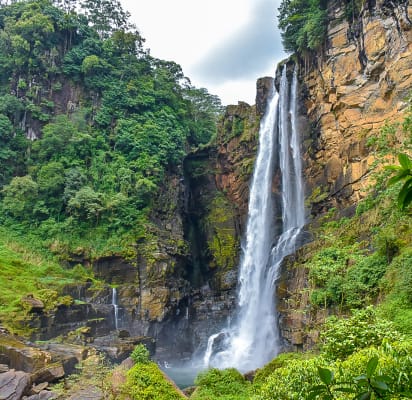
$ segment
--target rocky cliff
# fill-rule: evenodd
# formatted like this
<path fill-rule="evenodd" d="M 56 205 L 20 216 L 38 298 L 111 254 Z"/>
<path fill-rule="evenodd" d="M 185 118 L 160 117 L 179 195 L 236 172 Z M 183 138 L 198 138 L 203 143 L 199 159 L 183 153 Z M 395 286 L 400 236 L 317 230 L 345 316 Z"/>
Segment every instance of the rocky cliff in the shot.
<path fill-rule="evenodd" d="M 300 61 L 300 71 L 303 101 L 312 129 L 306 156 L 306 172 L 308 192 L 320 207 L 314 207 L 316 214 L 325 207 L 336 206 L 340 208 L 349 206 L 365 196 L 369 184 L 368 175 L 375 158 L 370 138 L 375 137 L 386 122 L 394 122 L 401 119 L 406 106 L 412 83 L 412 6 L 406 2 L 391 2 L 380 0 L 365 2 L 357 17 L 352 20 L 345 17 L 346 1 L 333 1 L 329 3 L 328 14 L 327 40 L 322 54 Z"/>
<path fill-rule="evenodd" d="M 327 40 L 321 54 L 299 59 L 300 74 L 302 135 L 304 139 L 305 176 L 307 201 L 313 220 L 319 219 L 329 210 L 336 208 L 343 215 L 352 215 L 357 202 L 366 196 L 370 190 L 372 172 L 378 155 L 377 142 L 385 125 L 400 121 L 404 118 L 412 85 L 412 6 L 407 2 L 365 1 L 356 18 L 346 18 L 345 13 L 346 1 L 331 1 L 328 6 Z M 317 340 L 316 324 L 322 322 L 330 310 L 317 310 L 310 305 L 308 270 L 304 267 L 314 250 L 315 244 L 306 246 L 285 261 L 278 289 L 281 330 L 285 343 L 297 349 L 311 347 Z M 380 145 L 392 147 L 403 141 L 402 137 L 388 135 Z"/>

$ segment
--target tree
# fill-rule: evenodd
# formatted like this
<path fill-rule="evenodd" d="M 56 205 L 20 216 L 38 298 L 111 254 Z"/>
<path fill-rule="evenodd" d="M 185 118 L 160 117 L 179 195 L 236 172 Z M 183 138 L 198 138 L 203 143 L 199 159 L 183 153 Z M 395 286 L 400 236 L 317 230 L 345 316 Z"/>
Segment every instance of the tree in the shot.
<path fill-rule="evenodd" d="M 26 176 L 13 178 L 9 185 L 5 186 L 2 192 L 4 196 L 2 207 L 5 212 L 19 220 L 29 220 L 33 212 L 34 204 L 38 198 L 38 184 L 28 175 Z"/>
<path fill-rule="evenodd" d="M 283 0 L 278 10 L 279 12 L 278 20 L 281 31 L 282 40 L 284 47 L 287 52 L 292 52 L 303 53 L 316 50 L 323 44 L 326 32 L 327 19 L 326 4 L 325 0 Z"/>
<path fill-rule="evenodd" d="M 130 12 L 124 11 L 119 0 L 81 0 L 81 6 L 89 20 L 98 33 L 101 39 L 107 38 L 116 30 L 122 29 L 126 30 L 131 26 L 128 22 L 130 16 Z"/>
<path fill-rule="evenodd" d="M 224 110 L 220 99 L 218 96 L 210 94 L 206 88 L 200 88 L 190 87 L 185 90 L 183 95 L 189 102 L 189 109 L 190 133 L 188 139 L 193 145 L 205 144 L 209 142 L 216 132 L 216 128 L 217 120 Z"/>
<path fill-rule="evenodd" d="M 74 196 L 69 200 L 67 208 L 70 214 L 74 216 L 80 221 L 88 221 L 97 223 L 100 215 L 104 208 L 102 202 L 102 194 L 94 191 L 90 186 L 86 186 L 78 190 Z"/>

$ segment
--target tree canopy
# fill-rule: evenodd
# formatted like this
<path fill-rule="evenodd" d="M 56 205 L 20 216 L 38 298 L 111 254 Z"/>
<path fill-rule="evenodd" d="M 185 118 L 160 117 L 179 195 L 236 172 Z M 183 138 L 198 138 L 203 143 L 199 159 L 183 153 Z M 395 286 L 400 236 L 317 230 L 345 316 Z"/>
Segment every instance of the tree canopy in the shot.
<path fill-rule="evenodd" d="M 0 157 L 2 164 L 0 175 L 0 206 L 3 222 L 12 221 L 40 228 L 51 221 L 64 232 L 70 231 L 84 236 L 92 229 L 99 229 L 106 237 L 134 231 L 150 213 L 153 201 L 166 174 L 180 170 L 183 158 L 189 149 L 208 142 L 214 136 L 217 119 L 222 110 L 220 100 L 203 89 L 194 88 L 177 63 L 154 58 L 144 47 L 144 40 L 129 20 L 129 13 L 123 10 L 119 1 L 30 0 L 0 3 Z"/>

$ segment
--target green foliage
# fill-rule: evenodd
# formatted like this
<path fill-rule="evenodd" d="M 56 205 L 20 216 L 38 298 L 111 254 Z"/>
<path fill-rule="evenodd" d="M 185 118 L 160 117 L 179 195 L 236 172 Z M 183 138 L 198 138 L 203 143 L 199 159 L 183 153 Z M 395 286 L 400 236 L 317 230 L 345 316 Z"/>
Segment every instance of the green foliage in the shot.
<path fill-rule="evenodd" d="M 26 219 L 30 219 L 33 214 L 33 208 L 38 196 L 38 184 L 29 176 L 17 177 L 13 178 L 9 185 L 5 186 L 2 191 L 4 197 L 2 205 L 2 208 L 4 212 L 12 216 L 18 220 Z"/>
<path fill-rule="evenodd" d="M 363 306 L 372 302 L 378 294 L 379 290 L 379 283 L 386 271 L 387 267 L 387 261 L 385 255 L 377 254 L 366 254 L 360 249 L 358 244 L 347 246 L 338 245 L 322 248 L 319 252 L 315 254 L 307 265 L 309 269 L 309 277 L 314 288 L 311 294 L 311 300 L 313 304 L 319 306 L 338 305 L 349 309 Z"/>
<path fill-rule="evenodd" d="M 197 388 L 191 398 L 195 400 L 212 400 L 216 399 L 227 400 L 245 400 L 250 398 L 249 396 L 250 384 L 237 370 L 232 368 L 223 370 L 219 370 L 214 368 L 198 375 L 195 381 Z"/>
<path fill-rule="evenodd" d="M 400 166 L 391 165 L 385 168 L 389 169 L 397 174 L 393 176 L 388 180 L 388 185 L 392 185 L 398 182 L 403 181 L 403 185 L 399 192 L 398 197 L 398 206 L 403 210 L 407 207 L 412 203 L 412 161 L 407 154 L 401 153 L 398 156 Z"/>
<path fill-rule="evenodd" d="M 0 196 L 1 222 L 10 226 L 31 226 L 31 232 L 65 258 L 69 252 L 82 250 L 90 254 L 111 254 L 117 252 L 130 255 L 130 246 L 137 239 L 148 239 L 149 216 L 166 172 L 178 171 L 189 145 L 197 146 L 208 142 L 215 132 L 216 121 L 221 110 L 220 100 L 203 89 L 197 89 L 191 86 L 177 63 L 153 58 L 143 47 L 144 40 L 128 20 L 129 14 L 123 10 L 118 1 L 82 1 L 78 4 L 71 0 L 30 0 L 0 6 L 0 161 L 2 165 L 0 173 Z M 21 128 L 28 126 L 31 137 L 37 137 L 33 142 L 26 140 Z"/>
<path fill-rule="evenodd" d="M 208 93 L 207 89 L 203 88 L 198 89 L 193 87 L 190 87 L 184 91 L 184 96 L 189 102 L 190 106 L 189 113 L 190 126 L 189 143 L 195 146 L 206 144 L 216 135 L 216 125 L 219 118 L 223 111 L 220 99 L 216 96 Z"/>
<path fill-rule="evenodd" d="M 157 399 L 170 400 L 179 400 L 185 398 L 176 389 L 171 382 L 167 380 L 157 365 L 152 362 L 147 363 L 136 363 L 127 373 L 127 380 L 123 389 L 125 397 L 134 400 L 153 400 Z"/>
<path fill-rule="evenodd" d="M 321 0 L 312 0 L 308 1 L 298 0 L 282 0 L 279 10 L 278 20 L 281 31 L 282 40 L 285 50 L 289 52 L 296 52 L 302 54 L 311 51 L 316 51 L 324 44 L 327 23 L 326 2 Z"/>
<path fill-rule="evenodd" d="M 150 355 L 148 350 L 145 346 L 144 344 L 137 344 L 130 356 L 135 363 L 139 363 L 146 364 L 150 362 Z"/>
<path fill-rule="evenodd" d="M 408 335 L 412 335 L 412 249 L 409 248 L 394 259 L 383 282 L 384 291 L 386 295 L 385 301 L 381 307 L 381 311 L 384 316 L 392 320 L 397 329 L 403 333 Z"/>
<path fill-rule="evenodd" d="M 371 346 L 379 346 L 385 340 L 395 341 L 401 337 L 394 327 L 393 323 L 378 317 L 373 307 L 368 307 L 361 310 L 356 310 L 350 318 L 344 319 L 338 319 L 335 317 L 330 317 L 325 324 L 321 336 L 322 345 L 321 350 L 325 357 L 329 359 L 344 359 L 359 349 Z"/>
<path fill-rule="evenodd" d="M 257 370 L 255 376 L 253 380 L 253 386 L 255 392 L 263 385 L 270 376 L 276 369 L 281 368 L 288 366 L 289 362 L 296 360 L 307 360 L 313 358 L 313 356 L 310 352 L 302 353 L 298 353 L 281 353 L 271 361 L 263 367 Z"/>
<path fill-rule="evenodd" d="M 69 299 L 62 298 L 59 294 L 63 286 L 72 283 L 78 283 L 91 278 L 90 272 L 81 267 L 71 270 L 67 270 L 61 267 L 55 259 L 46 257 L 38 252 L 33 248 L 28 246 L 27 237 L 23 243 L 7 229 L 0 228 L 0 300 L 0 320 L 13 331 L 19 331 L 20 327 L 16 324 L 24 313 L 23 305 L 20 301 L 22 297 L 31 294 L 44 302 L 46 309 L 53 309 L 56 305 L 66 303 Z"/>
<path fill-rule="evenodd" d="M 308 400 L 317 399 L 333 400 L 339 398 L 342 393 L 352 394 L 354 399 L 363 399 L 382 398 L 389 392 L 389 388 L 386 382 L 390 379 L 385 376 L 374 376 L 374 374 L 379 362 L 378 357 L 374 356 L 368 362 L 366 368 L 366 373 L 356 377 L 352 380 L 355 382 L 355 388 L 351 387 L 352 385 L 345 382 L 336 382 L 333 371 L 326 368 L 318 367 L 318 375 L 323 384 L 312 387 L 309 393 Z"/>
<path fill-rule="evenodd" d="M 261 387 L 255 388 L 252 400 L 272 400 L 283 399 L 287 400 L 322 399 L 363 399 L 383 398 L 388 399 L 409 398 L 411 394 L 412 360 L 411 353 L 412 345 L 411 341 L 385 342 L 379 347 L 369 347 L 357 351 L 344 360 L 338 360 L 328 363 L 321 355 L 308 360 L 293 360 L 274 370 L 269 376 Z"/>

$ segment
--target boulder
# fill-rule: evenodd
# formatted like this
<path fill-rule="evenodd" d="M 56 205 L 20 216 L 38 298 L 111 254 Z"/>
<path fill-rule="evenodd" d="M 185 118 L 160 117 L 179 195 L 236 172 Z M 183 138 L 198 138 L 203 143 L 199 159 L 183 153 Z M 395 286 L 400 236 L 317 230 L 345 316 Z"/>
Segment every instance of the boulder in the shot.
<path fill-rule="evenodd" d="M 20 400 L 24 394 L 28 393 L 31 385 L 30 374 L 20 371 L 10 370 L 0 375 L 0 400 Z"/>
<path fill-rule="evenodd" d="M 28 310 L 29 313 L 42 313 L 45 307 L 43 302 L 32 294 L 28 294 L 28 295 L 22 298 L 21 301 L 23 305 L 24 308 Z"/>
<path fill-rule="evenodd" d="M 54 382 L 64 377 L 65 375 L 64 369 L 61 363 L 55 363 L 57 364 L 47 366 L 34 372 L 32 375 L 32 381 L 37 384 L 44 382 Z"/>

